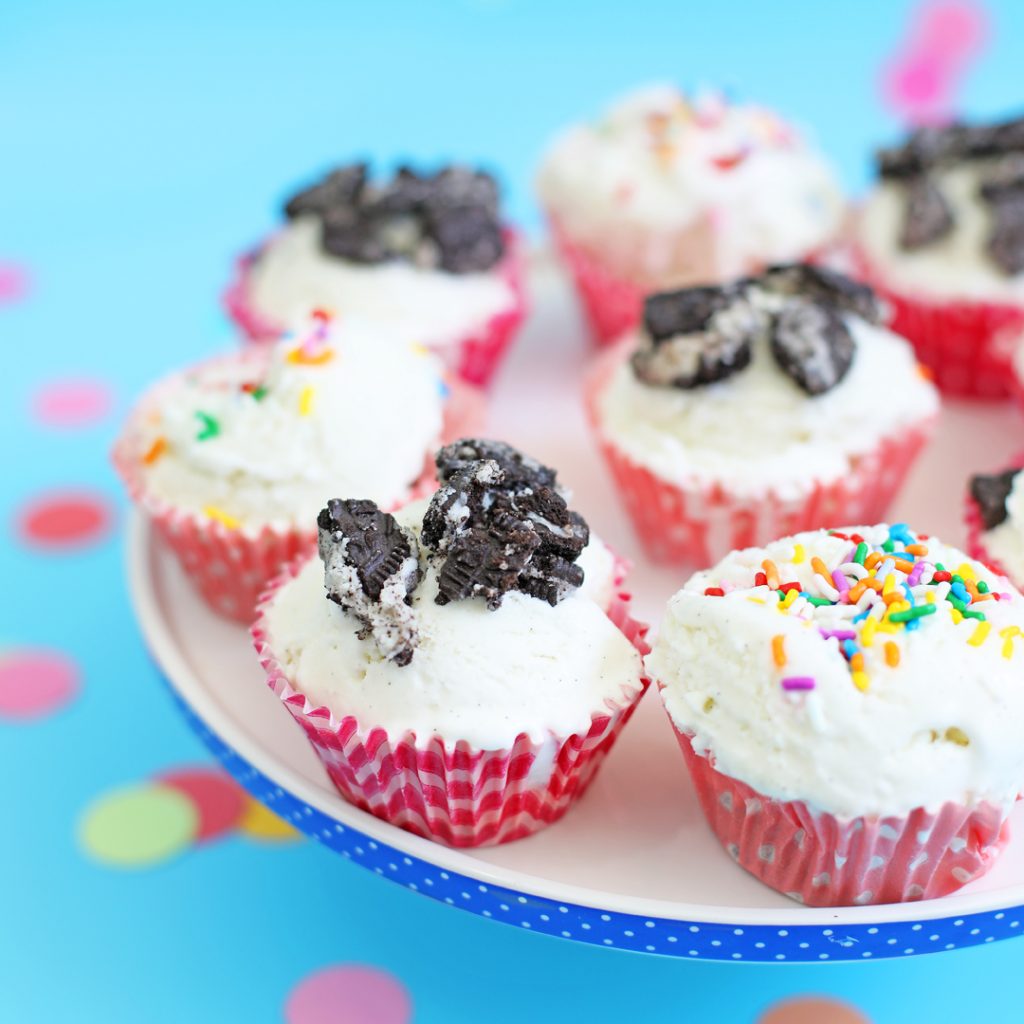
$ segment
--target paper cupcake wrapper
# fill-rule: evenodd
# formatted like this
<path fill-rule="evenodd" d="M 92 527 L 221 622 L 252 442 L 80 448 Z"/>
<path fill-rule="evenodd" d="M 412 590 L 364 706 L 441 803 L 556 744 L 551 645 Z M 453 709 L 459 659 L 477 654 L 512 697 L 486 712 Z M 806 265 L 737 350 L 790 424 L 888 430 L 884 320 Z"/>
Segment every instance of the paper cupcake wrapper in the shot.
<path fill-rule="evenodd" d="M 645 297 L 652 292 L 669 287 L 678 288 L 722 279 L 714 254 L 714 233 L 708 222 L 703 222 L 672 234 L 615 233 L 600 248 L 575 241 L 555 216 L 549 213 L 549 226 L 557 250 L 573 281 L 595 343 L 601 347 L 614 343 L 640 322 Z M 824 248 L 806 254 L 805 258 L 814 261 L 826 252 Z M 763 265 L 751 263 L 743 273 L 757 273 Z"/>
<path fill-rule="evenodd" d="M 639 539 L 651 559 L 660 564 L 712 564 L 733 550 L 760 545 L 781 537 L 808 530 L 884 520 L 886 510 L 924 444 L 931 437 L 935 420 L 930 418 L 881 440 L 875 449 L 854 457 L 844 478 L 827 482 L 803 480 L 804 492 L 796 496 L 768 492 L 755 496 L 737 496 L 721 486 L 685 487 L 666 481 L 633 460 L 602 432 L 598 400 L 618 365 L 628 356 L 628 344 L 603 354 L 588 379 L 586 401 L 590 420 Z"/>
<path fill-rule="evenodd" d="M 891 309 L 889 327 L 913 344 L 919 360 L 933 373 L 935 383 L 943 393 L 962 397 L 1005 398 L 1013 392 L 1012 357 L 1024 331 L 1024 305 L 978 301 L 955 300 L 938 302 L 899 291 L 888 284 L 883 273 L 872 266 L 862 251 L 855 251 L 854 258 L 859 271 Z"/>
<path fill-rule="evenodd" d="M 413 732 L 396 735 L 348 716 L 336 719 L 326 707 L 312 705 L 293 685 L 269 645 L 264 615 L 277 590 L 295 576 L 305 562 L 300 560 L 273 582 L 261 602 L 259 616 L 251 632 L 269 684 L 302 728 L 341 795 L 351 803 L 395 825 L 425 837 L 459 848 L 493 845 L 528 836 L 560 818 L 587 787 L 647 688 L 648 679 L 624 680 L 619 701 L 606 701 L 606 708 L 593 715 L 586 734 L 554 735 L 540 743 L 521 733 L 509 749 L 483 750 L 465 741 L 450 741 L 435 735 L 420 743 Z M 642 655 L 650 650 L 644 640 L 646 627 L 629 617 L 629 595 L 619 595 L 607 611 L 610 618 Z"/>
<path fill-rule="evenodd" d="M 966 552 L 972 557 L 982 562 L 998 575 L 1005 577 L 1019 589 L 1024 585 L 1024 580 L 1015 580 L 998 560 L 990 554 L 985 545 L 983 537 L 985 530 L 980 509 L 968 491 L 965 501 L 964 517 L 967 534 Z M 1024 468 L 1024 451 L 1009 459 L 1003 468 Z"/>
<path fill-rule="evenodd" d="M 317 533 L 314 525 L 308 528 L 265 526 L 258 530 L 232 527 L 194 511 L 180 508 L 148 490 L 143 469 L 144 436 L 140 428 L 148 409 L 158 402 L 161 390 L 173 384 L 174 377 L 149 392 L 137 406 L 114 448 L 111 458 L 134 503 L 143 509 L 157 532 L 178 558 L 184 572 L 210 607 L 224 616 L 251 625 L 259 599 L 266 586 L 289 562 L 316 549 Z M 460 382 L 451 382 L 445 410 L 442 443 L 476 432 L 483 420 L 484 400 L 477 390 Z M 425 453 L 423 471 L 397 506 L 431 493 L 437 487 L 432 453 Z M 258 363 L 266 358 L 265 350 L 253 350 L 235 356 L 219 357 L 210 363 L 239 360 Z"/>
<path fill-rule="evenodd" d="M 449 344 L 432 346 L 432 350 L 441 357 L 449 371 L 471 385 L 484 387 L 488 385 L 497 369 L 502 357 L 518 330 L 527 312 L 523 245 L 517 234 L 507 229 L 505 236 L 507 252 L 499 267 L 501 276 L 512 292 L 513 298 L 509 307 L 494 315 L 465 337 Z M 236 262 L 234 276 L 221 296 L 224 308 L 249 342 L 265 343 L 277 340 L 285 327 L 257 311 L 249 296 L 249 271 L 259 254 L 258 249 L 239 258 Z"/>
<path fill-rule="evenodd" d="M 848 906 L 914 901 L 948 895 L 987 872 L 1009 839 L 1008 812 L 986 802 L 969 808 L 950 801 L 933 814 L 919 807 L 905 816 L 872 816 L 844 819 L 812 810 L 803 802 L 775 800 L 714 769 L 713 760 L 694 750 L 691 735 L 673 726 L 708 824 L 734 861 L 768 886 L 808 906 Z"/>

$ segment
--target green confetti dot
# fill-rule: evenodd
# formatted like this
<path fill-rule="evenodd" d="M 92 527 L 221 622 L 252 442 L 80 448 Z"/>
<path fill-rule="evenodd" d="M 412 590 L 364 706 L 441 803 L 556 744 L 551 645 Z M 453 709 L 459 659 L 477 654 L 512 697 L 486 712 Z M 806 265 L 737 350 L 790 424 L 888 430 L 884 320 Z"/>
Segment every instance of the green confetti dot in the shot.
<path fill-rule="evenodd" d="M 180 792 L 158 785 L 147 785 L 117 790 L 103 797 L 87 809 L 81 822 L 79 837 L 84 850 L 93 858 L 109 866 L 127 868 L 141 868 L 151 866 L 173 857 L 187 847 L 195 837 L 199 824 L 199 816 L 192 802 Z"/>

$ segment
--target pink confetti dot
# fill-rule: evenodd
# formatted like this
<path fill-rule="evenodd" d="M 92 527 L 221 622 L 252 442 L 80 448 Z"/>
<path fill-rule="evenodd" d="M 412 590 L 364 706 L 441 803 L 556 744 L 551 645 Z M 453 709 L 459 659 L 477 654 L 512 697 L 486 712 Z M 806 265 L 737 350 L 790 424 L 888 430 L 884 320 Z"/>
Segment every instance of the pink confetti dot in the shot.
<path fill-rule="evenodd" d="M 112 403 L 111 392 L 103 382 L 87 378 L 68 378 L 51 381 L 40 388 L 34 399 L 33 410 L 36 418 L 46 426 L 64 429 L 74 429 L 89 426 L 101 420 L 109 410 Z"/>
<path fill-rule="evenodd" d="M 14 263 L 0 262 L 0 305 L 18 302 L 27 296 L 30 285 L 30 275 L 26 269 Z"/>
<path fill-rule="evenodd" d="M 194 805 L 198 816 L 198 824 L 195 839 L 200 842 L 209 840 L 225 834 L 237 826 L 247 808 L 247 798 L 243 790 L 220 770 L 211 768 L 198 767 L 179 769 L 162 774 L 156 779 L 161 785 L 174 789 L 189 798 Z"/>
<path fill-rule="evenodd" d="M 42 496 L 31 501 L 19 513 L 17 524 L 18 533 L 23 541 L 33 546 L 49 549 L 64 549 L 86 545 L 97 541 L 107 534 L 113 522 L 113 513 L 106 499 L 96 494 L 69 491 Z"/>
<path fill-rule="evenodd" d="M 55 712 L 65 705 L 77 694 L 79 687 L 79 672 L 75 663 L 59 652 L 44 649 L 25 648 L 0 651 L 0 716 L 18 719 L 35 718 Z"/>
<path fill-rule="evenodd" d="M 308 976 L 295 987 L 285 1005 L 286 1024 L 408 1024 L 412 1015 L 411 1001 L 405 988 L 392 974 L 376 968 L 357 965 L 342 965 L 323 969 Z"/>

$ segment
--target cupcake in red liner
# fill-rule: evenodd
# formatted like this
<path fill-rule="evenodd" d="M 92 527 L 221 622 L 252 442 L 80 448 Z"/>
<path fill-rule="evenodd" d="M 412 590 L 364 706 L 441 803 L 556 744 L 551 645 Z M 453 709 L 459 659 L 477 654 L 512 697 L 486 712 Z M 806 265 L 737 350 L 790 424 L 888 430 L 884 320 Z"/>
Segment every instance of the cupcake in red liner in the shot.
<path fill-rule="evenodd" d="M 369 182 L 367 165 L 361 163 L 335 169 L 316 184 L 292 197 L 285 205 L 287 223 L 258 248 L 238 261 L 235 277 L 224 293 L 224 305 L 232 318 L 252 342 L 272 341 L 287 327 L 319 308 L 413 331 L 418 340 L 440 355 L 448 369 L 473 385 L 487 385 L 525 315 L 524 272 L 520 241 L 500 220 L 497 186 L 487 173 L 451 166 L 426 176 L 403 167 L 389 181 Z"/>
<path fill-rule="evenodd" d="M 643 326 L 598 360 L 587 384 L 587 407 L 601 447 L 641 542 L 655 562 L 705 565 L 734 548 L 763 543 L 779 535 L 811 528 L 880 519 L 934 426 L 938 405 L 937 392 L 921 374 L 908 344 L 878 324 L 879 310 L 870 289 L 834 272 L 806 264 L 777 265 L 756 278 L 653 295 L 646 300 Z"/>
<path fill-rule="evenodd" d="M 1024 586 L 1024 472 L 1024 452 L 1013 458 L 1011 468 L 995 474 L 978 474 L 971 477 L 965 512 L 969 553 L 1012 581 L 1018 587 Z"/>
<path fill-rule="evenodd" d="M 987 398 L 1002 398 L 1010 394 L 1013 380 L 1009 367 L 1024 328 L 1024 238 L 1018 212 L 1024 202 L 1024 144 L 1020 120 L 984 125 L 954 125 L 916 130 L 902 145 L 878 152 L 879 183 L 865 202 L 858 219 L 856 257 L 862 273 L 891 308 L 891 329 L 908 338 L 944 393 Z"/>
<path fill-rule="evenodd" d="M 316 533 L 312 526 L 317 510 L 337 487 L 372 496 L 389 509 L 431 489 L 434 477 L 430 455 L 440 440 L 477 426 L 482 414 L 482 401 L 471 387 L 445 381 L 440 363 L 423 348 L 381 336 L 381 331 L 350 320 L 335 329 L 320 319 L 308 335 L 209 361 L 158 383 L 135 407 L 114 449 L 114 462 L 133 500 L 149 517 L 207 603 L 225 616 L 250 624 L 261 591 L 295 556 L 315 549 Z"/>
<path fill-rule="evenodd" d="M 808 258 L 828 246 L 842 226 L 846 206 L 832 169 L 791 127 L 765 108 L 730 103 L 717 93 L 688 98 L 671 86 L 646 87 L 618 102 L 596 123 L 573 126 L 557 139 L 542 164 L 537 187 L 557 246 L 573 279 L 598 344 L 611 343 L 639 322 L 643 297 L 652 291 L 732 279 L 777 262 Z"/>
<path fill-rule="evenodd" d="M 672 599 L 647 665 L 673 725 L 708 823 L 734 861 L 767 885 L 812 906 L 860 905 L 926 899 L 951 893 L 985 873 L 1008 840 L 1007 819 L 1024 781 L 1024 693 L 1019 684 L 1024 648 L 1024 597 L 986 567 L 951 547 L 897 524 L 804 533 L 733 554 L 692 578 Z"/>
<path fill-rule="evenodd" d="M 345 799 L 396 825 L 455 847 L 490 845 L 527 836 L 559 818 L 583 792 L 648 686 L 641 669 L 645 629 L 629 616 L 628 597 L 620 592 L 623 567 L 569 507 L 552 470 L 498 442 L 464 440 L 441 450 L 436 461 L 440 487 L 429 500 L 409 504 L 390 516 L 366 501 L 331 500 L 319 516 L 319 557 L 292 566 L 266 593 L 252 634 L 269 682 L 301 726 Z"/>

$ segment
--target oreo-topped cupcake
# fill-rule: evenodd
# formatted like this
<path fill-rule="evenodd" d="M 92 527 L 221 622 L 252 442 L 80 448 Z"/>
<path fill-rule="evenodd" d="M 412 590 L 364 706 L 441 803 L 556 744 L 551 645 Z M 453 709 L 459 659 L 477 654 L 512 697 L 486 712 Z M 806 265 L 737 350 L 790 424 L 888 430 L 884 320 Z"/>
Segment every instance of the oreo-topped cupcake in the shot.
<path fill-rule="evenodd" d="M 1024 326 L 1024 118 L 986 124 L 956 124 L 918 129 L 903 144 L 877 153 L 879 183 L 863 205 L 858 228 L 859 255 L 868 278 L 893 308 L 892 328 L 910 340 L 944 392 L 1000 398 L 1009 392 L 1011 356 Z"/>
<path fill-rule="evenodd" d="M 135 407 L 115 449 L 115 462 L 133 498 L 149 516 L 208 602 L 222 613 L 250 624 L 258 596 L 267 582 L 301 552 L 315 548 L 314 515 L 337 487 L 371 496 L 388 509 L 422 492 L 433 480 L 431 456 L 441 438 L 462 432 L 480 416 L 475 389 L 445 380 L 439 360 L 421 347 L 350 318 L 334 325 L 320 317 L 308 330 L 272 345 L 208 361 L 158 383 Z"/>
<path fill-rule="evenodd" d="M 712 569 L 696 574 L 671 600 L 646 667 L 657 682 L 708 822 L 732 858 L 766 884 L 808 905 L 826 906 L 899 902 L 944 896 L 979 877 L 991 866 L 1008 839 L 1008 818 L 1024 782 L 1024 632 L 1024 598 L 1003 580 L 949 545 L 896 524 L 804 533 L 731 554 Z"/>
<path fill-rule="evenodd" d="M 1005 575 L 1018 587 L 1024 586 L 1024 452 L 1015 458 L 1011 467 L 1001 472 L 975 475 L 970 479 L 966 515 L 969 541 L 968 548 L 971 554 Z"/>
<path fill-rule="evenodd" d="M 348 800 L 401 827 L 455 846 L 494 844 L 527 835 L 558 818 L 584 789 L 647 686 L 641 670 L 642 628 L 630 619 L 620 588 L 622 567 L 570 506 L 553 470 L 502 443 L 472 439 L 453 443 L 437 455 L 438 491 L 389 515 L 368 499 L 330 500 L 318 516 L 319 556 L 290 567 L 265 598 L 253 634 L 270 683 L 308 735 L 338 789 Z"/>
<path fill-rule="evenodd" d="M 837 273 L 807 264 L 785 264 L 728 284 L 654 294 L 645 301 L 643 325 L 600 361 L 589 384 L 588 405 L 598 438 L 644 545 L 656 561 L 706 563 L 732 548 L 748 546 L 789 531 L 880 517 L 928 434 L 938 409 L 936 391 L 920 374 L 909 345 L 879 324 L 880 312 L 871 290 Z"/>
<path fill-rule="evenodd" d="M 639 322 L 644 296 L 651 291 L 728 280 L 777 262 L 809 258 L 832 242 L 844 217 L 845 201 L 830 167 L 792 126 L 764 107 L 732 103 L 716 92 L 688 97 L 673 86 L 661 85 L 644 88 L 621 99 L 595 122 L 573 126 L 555 140 L 540 169 L 537 187 L 558 247 L 572 274 L 598 343 L 612 342 Z"/>
<path fill-rule="evenodd" d="M 289 199 L 285 205 L 286 225 L 240 263 L 238 276 L 224 296 L 231 316 L 253 341 L 268 340 L 319 308 L 415 330 L 419 341 L 439 352 L 449 367 L 472 384 L 486 384 L 524 314 L 522 275 L 513 234 L 502 224 L 497 184 L 488 173 L 455 165 L 427 174 L 403 166 L 388 180 L 373 181 L 365 162 L 340 167 Z"/>

